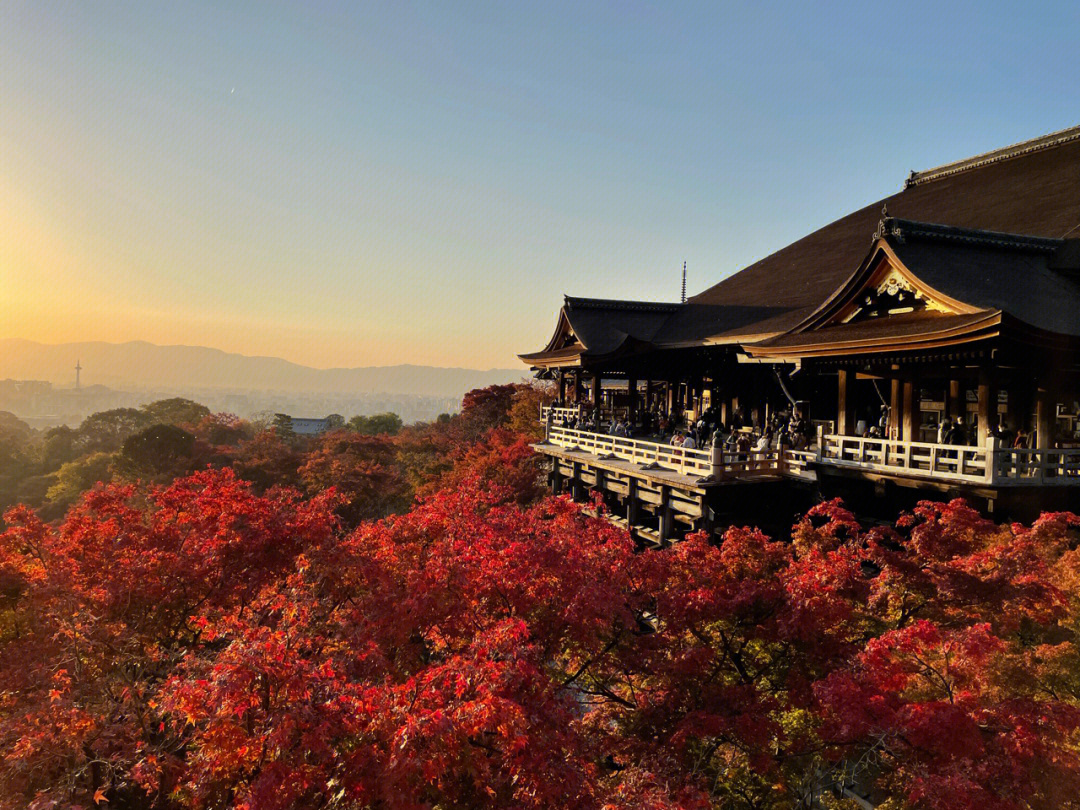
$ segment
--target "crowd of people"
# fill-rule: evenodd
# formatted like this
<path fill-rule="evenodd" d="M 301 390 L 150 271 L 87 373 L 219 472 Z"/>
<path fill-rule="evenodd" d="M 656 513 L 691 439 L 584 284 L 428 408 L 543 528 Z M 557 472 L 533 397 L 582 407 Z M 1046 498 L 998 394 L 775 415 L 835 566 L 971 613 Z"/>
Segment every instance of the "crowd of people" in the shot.
<path fill-rule="evenodd" d="M 680 412 L 670 413 L 655 407 L 608 416 L 599 410 L 582 408 L 578 413 L 554 420 L 554 424 L 561 427 L 667 444 L 688 449 L 703 449 L 718 442 L 729 452 L 747 453 L 789 449 L 806 450 L 812 442 L 812 428 L 798 406 L 772 412 L 762 425 L 756 410 L 750 418 L 742 408 L 736 408 L 727 424 L 721 420 L 719 409 L 710 406 L 696 419 L 688 419 Z M 977 422 L 970 418 L 945 416 L 936 426 L 936 431 L 929 440 L 940 445 L 974 446 L 979 443 Z M 1014 429 L 1002 423 L 990 427 L 990 434 L 998 438 L 1001 448 L 1026 449 L 1033 447 L 1033 433 L 1021 426 Z M 878 421 L 858 420 L 855 434 L 866 438 L 887 439 L 890 435 L 891 410 L 883 404 Z M 1063 446 L 1072 441 L 1080 441 L 1080 437 L 1057 435 L 1054 446 Z"/>
<path fill-rule="evenodd" d="M 728 451 L 742 453 L 789 449 L 806 449 L 810 442 L 810 426 L 797 407 L 773 412 L 763 424 L 747 416 L 743 408 L 736 408 L 727 423 L 722 422 L 719 409 L 710 406 L 696 419 L 689 419 L 677 412 L 670 414 L 655 407 L 605 418 L 599 410 L 586 410 L 555 420 L 554 424 L 566 428 L 662 443 L 686 449 L 700 449 L 719 443 Z"/>

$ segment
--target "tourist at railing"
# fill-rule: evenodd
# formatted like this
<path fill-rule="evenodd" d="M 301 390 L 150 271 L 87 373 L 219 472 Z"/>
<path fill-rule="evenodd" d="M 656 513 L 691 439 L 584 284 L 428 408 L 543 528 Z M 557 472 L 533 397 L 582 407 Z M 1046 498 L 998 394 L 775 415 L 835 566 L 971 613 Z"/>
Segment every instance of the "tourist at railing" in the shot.
<path fill-rule="evenodd" d="M 942 419 L 938 426 L 937 431 L 936 443 L 940 445 L 947 443 L 947 439 L 952 429 L 952 423 L 950 418 L 947 417 Z"/>
<path fill-rule="evenodd" d="M 969 444 L 968 437 L 968 431 L 962 417 L 958 416 L 953 423 L 946 434 L 943 443 L 956 446 L 960 446 Z"/>
<path fill-rule="evenodd" d="M 756 443 L 753 448 L 755 452 L 767 452 L 772 449 L 773 434 L 771 428 L 766 427 L 763 433 L 758 438 Z"/>
<path fill-rule="evenodd" d="M 681 447 L 686 450 L 692 450 L 697 448 L 697 443 L 693 434 L 694 433 L 688 431 L 681 443 Z"/>

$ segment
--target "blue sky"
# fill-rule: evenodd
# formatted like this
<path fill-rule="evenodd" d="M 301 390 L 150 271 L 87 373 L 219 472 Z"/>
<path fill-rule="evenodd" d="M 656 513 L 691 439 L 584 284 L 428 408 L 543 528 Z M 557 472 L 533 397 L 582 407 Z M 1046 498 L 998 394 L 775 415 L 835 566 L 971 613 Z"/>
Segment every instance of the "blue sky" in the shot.
<path fill-rule="evenodd" d="M 1080 4 L 664 3 L 403 3 L 311 4 L 9 3 L 0 35 L 0 334 L 46 341 L 141 339 L 279 356 L 316 366 L 416 363 L 513 367 L 515 352 L 538 349 L 550 335 L 562 294 L 675 300 L 684 259 L 693 293 L 852 209 L 898 190 L 907 173 L 1080 123 Z"/>

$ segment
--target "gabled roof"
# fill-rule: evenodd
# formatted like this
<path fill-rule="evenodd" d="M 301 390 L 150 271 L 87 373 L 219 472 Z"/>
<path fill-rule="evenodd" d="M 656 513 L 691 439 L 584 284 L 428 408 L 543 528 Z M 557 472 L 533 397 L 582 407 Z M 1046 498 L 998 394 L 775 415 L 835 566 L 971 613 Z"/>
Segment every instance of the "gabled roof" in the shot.
<path fill-rule="evenodd" d="M 584 359 L 611 358 L 647 349 L 664 323 L 682 305 L 667 303 L 566 297 L 560 312 L 555 332 L 543 351 L 518 355 L 525 362 L 538 367 L 580 365 Z"/>
<path fill-rule="evenodd" d="M 656 350 L 704 345 L 709 337 L 777 314 L 777 310 L 766 307 L 727 306 L 629 301 L 609 299 L 578 298 L 566 296 L 554 334 L 543 351 L 518 355 L 525 362 L 538 366 L 579 365 L 586 361 L 608 361 L 628 354 Z"/>
<path fill-rule="evenodd" d="M 1080 127 L 1074 128 L 914 175 L 902 191 L 865 207 L 826 226 L 755 263 L 690 299 L 690 303 L 776 307 L 789 313 L 766 324 L 750 324 L 734 333 L 756 334 L 787 331 L 831 295 L 863 258 L 884 204 L 892 215 L 919 221 L 945 223 L 958 227 L 1059 238 L 1080 235 Z"/>
<path fill-rule="evenodd" d="M 796 356 L 900 350 L 957 344 L 997 336 L 1004 325 L 1014 333 L 1061 335 L 1080 338 L 1080 285 L 1073 281 L 1073 270 L 1080 270 L 1080 259 L 1071 240 L 1027 236 L 887 218 L 880 221 L 875 240 L 860 266 L 822 304 L 786 333 L 746 347 L 753 356 Z"/>

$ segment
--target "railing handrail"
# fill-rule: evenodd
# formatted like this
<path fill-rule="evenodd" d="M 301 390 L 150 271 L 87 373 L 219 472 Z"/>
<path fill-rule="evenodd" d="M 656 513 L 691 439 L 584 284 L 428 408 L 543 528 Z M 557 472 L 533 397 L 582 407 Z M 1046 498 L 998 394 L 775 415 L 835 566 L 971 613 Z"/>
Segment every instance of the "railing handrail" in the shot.
<path fill-rule="evenodd" d="M 985 445 L 955 445 L 819 433 L 819 447 L 815 450 L 730 451 L 722 448 L 686 448 L 647 440 L 549 425 L 547 441 L 568 448 L 576 447 L 600 455 L 611 455 L 623 460 L 718 480 L 747 473 L 777 473 L 805 480 L 815 477 L 813 464 L 834 465 L 954 483 L 989 485 L 1080 485 L 1080 449 L 1001 448 L 992 436 Z"/>

